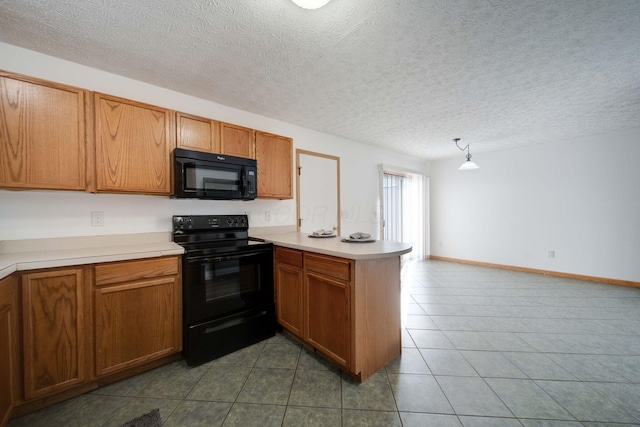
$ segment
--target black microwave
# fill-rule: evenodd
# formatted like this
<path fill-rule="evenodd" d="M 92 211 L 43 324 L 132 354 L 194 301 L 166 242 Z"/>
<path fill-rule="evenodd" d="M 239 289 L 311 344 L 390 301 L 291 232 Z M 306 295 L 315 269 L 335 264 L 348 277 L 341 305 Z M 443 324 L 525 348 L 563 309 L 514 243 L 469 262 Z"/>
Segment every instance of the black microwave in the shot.
<path fill-rule="evenodd" d="M 215 200 L 254 200 L 257 196 L 257 160 L 177 148 L 174 151 L 174 198 L 191 198 Z"/>

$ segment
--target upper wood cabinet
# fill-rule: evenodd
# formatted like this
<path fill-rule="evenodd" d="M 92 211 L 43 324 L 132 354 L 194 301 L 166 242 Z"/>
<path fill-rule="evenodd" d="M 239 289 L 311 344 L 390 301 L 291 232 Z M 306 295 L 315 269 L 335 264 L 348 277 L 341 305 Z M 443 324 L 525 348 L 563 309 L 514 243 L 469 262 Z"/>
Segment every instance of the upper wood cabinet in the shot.
<path fill-rule="evenodd" d="M 43 271 L 22 275 L 23 344 L 24 360 L 24 396 L 27 400 L 70 388 L 82 384 L 89 379 L 90 347 L 87 340 L 87 326 L 85 322 L 85 280 L 87 276 L 82 268 L 69 268 Z"/>
<path fill-rule="evenodd" d="M 17 386 L 18 380 L 18 350 L 19 346 L 18 331 L 18 291 L 15 279 L 11 276 L 0 280 L 0 426 L 6 425 L 16 401 L 18 400 Z"/>
<path fill-rule="evenodd" d="M 174 116 L 170 110 L 108 95 L 98 93 L 94 94 L 95 124 L 96 191 L 100 192 L 139 193 L 166 195 L 171 194 L 171 152 L 175 145 Z"/>
<path fill-rule="evenodd" d="M 258 174 L 258 198 L 293 199 L 293 139 L 213 120 L 183 113 L 176 113 L 177 131 L 177 147 L 206 152 L 256 159 Z"/>
<path fill-rule="evenodd" d="M 224 154 L 232 156 L 255 159 L 255 146 L 254 131 L 255 130 L 239 126 L 220 122 L 220 132 L 221 136 L 220 141 L 221 154 Z"/>
<path fill-rule="evenodd" d="M 0 187 L 19 189 L 37 188 L 42 189 L 84 190 L 86 185 L 85 134 L 85 92 L 81 89 L 17 75 L 0 72 L 0 163 Z"/>
<path fill-rule="evenodd" d="M 221 153 L 220 146 L 220 123 L 216 121 L 186 114 L 177 112 L 176 114 L 177 130 L 177 147 L 182 148 L 212 153 Z"/>
<path fill-rule="evenodd" d="M 246 158 L 255 159 L 255 131 L 252 129 L 188 114 L 176 112 L 177 132 L 177 139 L 176 146 L 182 148 L 212 153 Z"/>
<path fill-rule="evenodd" d="M 95 266 L 94 302 L 95 306 L 95 375 L 101 376 L 124 370 L 181 351 L 182 341 L 181 317 L 182 301 L 181 295 L 180 262 L 178 257 L 171 257 L 101 264 Z"/>
<path fill-rule="evenodd" d="M 245 158 L 256 159 L 258 164 L 258 198 L 293 199 L 293 139 L 240 126 L 167 109 L 105 94 L 92 92 L 78 88 L 0 71 L 0 188 L 32 189 L 84 190 L 94 192 L 172 195 L 172 169 L 171 154 L 174 147 Z"/>
<path fill-rule="evenodd" d="M 256 155 L 258 174 L 258 198 L 265 198 L 289 199 L 293 198 L 292 174 L 293 156 L 293 142 L 291 138 L 271 134 L 259 131 L 256 131 Z"/>

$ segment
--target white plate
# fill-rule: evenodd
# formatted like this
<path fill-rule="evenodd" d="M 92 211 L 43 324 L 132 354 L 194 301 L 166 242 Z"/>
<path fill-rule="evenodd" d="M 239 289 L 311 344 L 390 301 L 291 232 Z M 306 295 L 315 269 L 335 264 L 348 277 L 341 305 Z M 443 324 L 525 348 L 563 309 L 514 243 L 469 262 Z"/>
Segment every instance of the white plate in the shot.
<path fill-rule="evenodd" d="M 315 235 L 311 234 L 307 237 L 312 238 L 328 238 L 337 237 L 337 235 L 336 234 L 324 235 Z"/>

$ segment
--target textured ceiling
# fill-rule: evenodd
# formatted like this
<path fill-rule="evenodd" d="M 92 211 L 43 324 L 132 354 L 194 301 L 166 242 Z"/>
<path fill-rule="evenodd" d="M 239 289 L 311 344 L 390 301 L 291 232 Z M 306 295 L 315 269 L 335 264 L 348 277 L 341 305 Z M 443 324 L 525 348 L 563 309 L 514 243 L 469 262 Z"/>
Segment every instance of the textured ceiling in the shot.
<path fill-rule="evenodd" d="M 334 0 L 319 10 L 303 10 L 287 0 L 0 0 L 0 40 L 9 43 L 312 129 L 423 158 L 437 158 L 460 154 L 451 139 L 460 136 L 463 145 L 470 143 L 473 154 L 640 126 L 640 0 Z"/>

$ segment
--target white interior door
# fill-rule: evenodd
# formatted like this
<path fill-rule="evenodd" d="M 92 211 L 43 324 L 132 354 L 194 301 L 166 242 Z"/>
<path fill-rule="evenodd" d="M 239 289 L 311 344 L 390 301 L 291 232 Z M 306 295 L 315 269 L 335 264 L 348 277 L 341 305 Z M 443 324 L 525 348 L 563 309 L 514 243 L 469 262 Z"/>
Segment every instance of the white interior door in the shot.
<path fill-rule="evenodd" d="M 304 233 L 311 233 L 316 230 L 324 229 L 329 230 L 335 229 L 340 235 L 340 229 L 339 178 L 339 158 L 303 150 L 297 150 L 297 201 L 298 231 Z"/>

